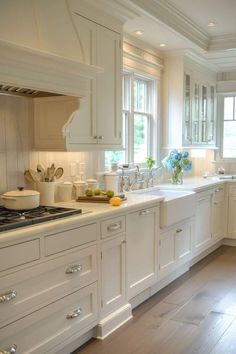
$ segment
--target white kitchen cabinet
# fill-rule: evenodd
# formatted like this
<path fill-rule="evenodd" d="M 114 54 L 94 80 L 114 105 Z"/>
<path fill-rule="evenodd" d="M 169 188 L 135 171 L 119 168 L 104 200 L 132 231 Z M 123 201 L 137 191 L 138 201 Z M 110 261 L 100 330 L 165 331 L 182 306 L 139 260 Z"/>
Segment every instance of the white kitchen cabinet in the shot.
<path fill-rule="evenodd" d="M 89 150 L 122 149 L 121 122 L 122 117 L 121 110 L 121 58 L 122 54 L 121 41 L 121 34 L 98 24 L 73 12 L 72 16 L 77 31 L 84 63 L 90 65 L 95 65 L 104 69 L 104 72 L 100 74 L 94 79 L 90 79 L 90 94 L 82 98 L 59 96 L 39 98 L 34 98 L 34 131 L 35 137 L 34 141 L 35 149 L 53 151 L 78 150 L 85 151 Z M 66 138 L 63 136 L 62 129 L 67 122 L 65 132 Z"/>
<path fill-rule="evenodd" d="M 225 210 L 225 189 L 223 185 L 221 185 L 214 189 L 213 201 L 212 208 L 212 238 L 213 242 L 219 241 L 220 240 L 224 237 L 225 233 L 225 215 L 226 217 Z"/>
<path fill-rule="evenodd" d="M 184 95 L 185 105 L 184 128 L 183 137 L 184 145 L 199 146 L 207 146 L 207 147 L 215 145 L 216 131 L 216 118 L 215 109 L 216 105 L 215 84 L 212 84 L 207 81 L 202 82 L 203 78 L 199 77 L 195 73 L 191 75 L 185 73 L 185 97 Z"/>
<path fill-rule="evenodd" d="M 212 237 L 212 206 L 213 190 L 211 189 L 206 191 L 198 193 L 197 194 L 196 218 L 196 225 L 195 229 L 194 242 L 194 254 L 198 254 L 205 250 L 211 245 Z"/>
<path fill-rule="evenodd" d="M 164 110 L 166 117 L 164 124 L 164 146 L 172 148 L 176 146 L 191 147 L 197 146 L 206 147 L 215 147 L 216 129 L 216 96 L 215 92 L 216 82 L 216 74 L 202 65 L 198 64 L 187 56 L 179 55 L 167 57 L 165 63 L 164 88 Z"/>
<path fill-rule="evenodd" d="M 101 289 L 101 298 L 102 302 L 101 306 L 103 315 L 110 313 L 115 310 L 122 306 L 125 302 L 125 243 L 126 243 L 124 234 L 114 237 L 103 242 L 101 246 L 101 282 L 102 280 Z"/>
<path fill-rule="evenodd" d="M 155 283 L 157 279 L 157 240 L 159 229 L 159 207 L 148 207 L 134 212 L 127 215 L 127 228 L 126 261 L 127 283 L 128 299 L 132 298 Z"/>
<path fill-rule="evenodd" d="M 158 258 L 159 266 L 159 277 L 160 279 L 164 277 L 173 271 L 175 267 L 175 231 L 171 230 L 171 231 L 164 232 L 160 234 Z"/>
<path fill-rule="evenodd" d="M 50 97 L 33 98 L 34 106 L 34 149 L 38 150 L 57 151 L 66 151 L 66 145 L 65 140 L 62 133 L 62 128 L 69 118 L 72 113 L 79 108 L 79 100 L 75 97 L 54 96 Z"/>
<path fill-rule="evenodd" d="M 228 223 L 227 237 L 232 238 L 236 238 L 236 184 L 233 183 L 229 185 L 228 192 L 228 212 L 227 225 Z"/>
<path fill-rule="evenodd" d="M 190 260 L 192 252 L 192 242 L 193 228 L 193 224 L 192 220 L 187 220 L 180 223 L 171 228 L 170 228 L 160 233 L 159 246 L 158 258 L 159 270 L 159 279 L 160 279 L 171 273 L 171 272 L 179 266 Z"/>
<path fill-rule="evenodd" d="M 104 73 L 98 75 L 96 79 L 91 80 L 91 92 L 90 96 L 81 100 L 80 109 L 75 118 L 71 121 L 68 138 L 68 143 L 72 150 L 77 148 L 80 149 L 117 149 L 122 147 L 121 128 L 121 55 L 122 51 L 121 44 L 121 34 L 104 27 L 77 14 L 73 14 L 74 23 L 77 29 L 84 55 L 84 59 L 87 64 L 100 66 L 104 69 Z"/>
<path fill-rule="evenodd" d="M 96 221 L 76 227 L 47 234 L 41 231 L 36 237 L 18 241 L 13 239 L 8 243 L 1 243 L 0 248 L 1 261 L 0 274 L 0 302 L 1 306 L 0 333 L 0 352 L 9 348 L 16 344 L 18 353 L 42 353 L 46 352 L 57 353 L 57 347 L 62 348 L 72 339 L 78 339 L 83 333 L 96 326 L 98 319 L 98 293 L 97 226 Z M 29 225 L 27 231 L 31 230 Z"/>
<path fill-rule="evenodd" d="M 12 323 L 4 327 L 0 331 L 0 353 L 14 353 L 8 349 L 15 345 L 17 353 L 39 354 L 49 352 L 55 354 L 69 342 L 69 338 L 75 338 L 80 333 L 95 325 L 98 316 L 97 299 L 97 283 L 93 283 L 52 303 L 48 307 L 43 307 L 39 310 Z"/>

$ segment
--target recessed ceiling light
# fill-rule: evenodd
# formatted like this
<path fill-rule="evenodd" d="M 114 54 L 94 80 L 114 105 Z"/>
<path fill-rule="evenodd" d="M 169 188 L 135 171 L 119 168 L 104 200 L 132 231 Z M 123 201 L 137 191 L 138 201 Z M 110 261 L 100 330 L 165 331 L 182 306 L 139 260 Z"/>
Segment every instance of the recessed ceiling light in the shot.
<path fill-rule="evenodd" d="M 209 21 L 211 22 L 208 22 L 208 27 L 215 27 L 216 25 L 217 24 L 213 21 Z"/>
<path fill-rule="evenodd" d="M 166 44 L 165 43 L 161 43 L 160 46 L 161 47 L 166 47 Z"/>
<path fill-rule="evenodd" d="M 139 36 L 140 36 L 144 33 L 142 31 L 138 30 L 134 32 L 136 33 L 135 34 Z"/>

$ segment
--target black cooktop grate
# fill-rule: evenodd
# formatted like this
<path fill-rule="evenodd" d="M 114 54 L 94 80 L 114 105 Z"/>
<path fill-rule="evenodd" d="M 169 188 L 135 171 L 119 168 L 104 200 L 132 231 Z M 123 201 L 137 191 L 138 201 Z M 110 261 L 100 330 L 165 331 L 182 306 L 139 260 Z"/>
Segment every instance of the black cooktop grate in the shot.
<path fill-rule="evenodd" d="M 75 209 L 59 207 L 44 206 L 40 206 L 40 207 L 33 209 L 21 211 L 13 210 L 9 210 L 3 207 L 0 207 L 0 232 L 10 230 L 17 228 L 36 224 L 70 216 L 83 213 L 81 209 Z"/>

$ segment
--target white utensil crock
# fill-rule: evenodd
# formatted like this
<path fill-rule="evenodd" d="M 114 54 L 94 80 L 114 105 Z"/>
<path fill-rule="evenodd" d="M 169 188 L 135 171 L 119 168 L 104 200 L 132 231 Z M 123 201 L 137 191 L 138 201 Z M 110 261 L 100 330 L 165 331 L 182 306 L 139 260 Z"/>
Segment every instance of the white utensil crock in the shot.
<path fill-rule="evenodd" d="M 58 184 L 58 182 L 38 182 L 37 185 L 37 189 L 40 194 L 40 205 L 47 206 L 47 205 L 51 205 L 55 202 L 55 198 L 56 188 Z"/>

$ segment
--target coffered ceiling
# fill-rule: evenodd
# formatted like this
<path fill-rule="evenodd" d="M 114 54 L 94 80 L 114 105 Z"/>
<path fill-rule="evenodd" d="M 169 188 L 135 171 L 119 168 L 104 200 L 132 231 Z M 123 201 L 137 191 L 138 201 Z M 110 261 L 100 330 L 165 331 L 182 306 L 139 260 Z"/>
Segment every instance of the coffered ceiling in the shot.
<path fill-rule="evenodd" d="M 236 0 L 133 0 L 113 0 L 113 2 L 130 9 L 133 14 L 124 24 L 124 33 L 134 40 L 141 41 L 151 48 L 158 50 L 163 56 L 171 51 L 182 50 L 189 50 L 205 59 L 218 71 L 236 71 L 236 22 L 235 18 L 236 12 Z M 208 27 L 209 22 L 213 22 L 216 26 Z M 135 31 L 141 31 L 142 35 L 137 35 Z M 166 47 L 160 47 L 160 43 L 165 43 Z"/>

